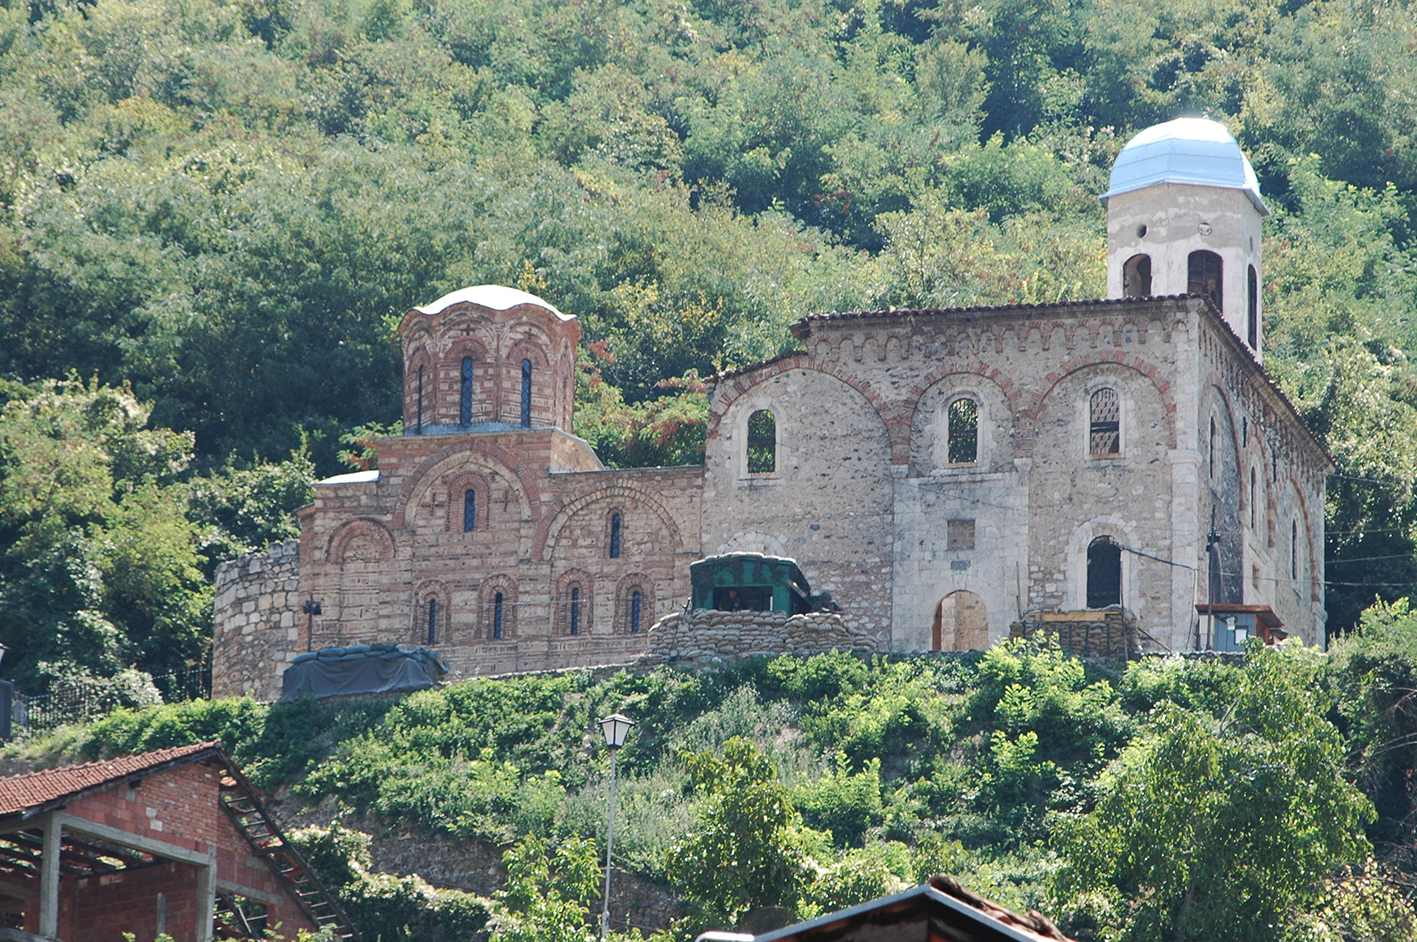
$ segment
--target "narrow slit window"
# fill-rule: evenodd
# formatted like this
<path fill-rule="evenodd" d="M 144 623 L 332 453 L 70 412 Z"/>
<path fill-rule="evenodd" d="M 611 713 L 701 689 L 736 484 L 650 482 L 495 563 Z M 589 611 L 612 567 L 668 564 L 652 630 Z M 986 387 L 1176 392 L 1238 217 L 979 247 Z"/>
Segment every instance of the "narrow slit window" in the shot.
<path fill-rule="evenodd" d="M 774 414 L 767 410 L 758 410 L 750 415 L 748 422 L 747 437 L 747 455 L 748 473 L 753 474 L 763 474 L 776 472 L 776 427 Z"/>
<path fill-rule="evenodd" d="M 1216 440 L 1217 432 L 1215 418 L 1212 416 L 1209 421 L 1208 471 L 1209 477 L 1213 479 L 1215 475 Z"/>
<path fill-rule="evenodd" d="M 503 638 L 504 611 L 504 598 L 503 593 L 497 592 L 494 597 L 493 612 L 492 637 L 495 641 Z"/>
<path fill-rule="evenodd" d="M 1201 250 L 1190 253 L 1188 260 L 1188 293 L 1210 296 L 1217 310 L 1223 311 L 1223 265 L 1220 256 L 1214 252 Z"/>
<path fill-rule="evenodd" d="M 1106 535 L 1092 541 L 1087 550 L 1087 563 L 1086 582 L 1087 608 L 1095 610 L 1121 604 L 1121 580 L 1120 547 Z"/>
<path fill-rule="evenodd" d="M 1259 336 L 1259 291 L 1257 271 L 1252 264 L 1248 267 L 1247 278 L 1247 337 L 1249 346 L 1254 350 L 1258 350 Z"/>
<path fill-rule="evenodd" d="M 1297 555 L 1298 547 L 1297 538 L 1298 534 L 1297 529 L 1297 519 L 1291 521 L 1291 579 L 1298 580 L 1298 566 Z"/>
<path fill-rule="evenodd" d="M 476 491 L 473 489 L 469 489 L 464 492 L 463 525 L 465 532 L 473 532 L 476 528 Z"/>
<path fill-rule="evenodd" d="M 580 608 L 581 604 L 580 591 L 580 587 L 572 587 L 570 591 L 569 614 L 569 634 L 578 636 L 580 628 Z"/>
<path fill-rule="evenodd" d="M 977 462 L 978 452 L 978 405 L 973 399 L 962 398 L 950 403 L 948 410 L 947 442 L 948 460 L 949 464 L 964 464 Z"/>
<path fill-rule="evenodd" d="M 1259 498 L 1257 490 L 1257 475 L 1256 470 L 1252 467 L 1250 477 L 1250 524 L 1251 530 L 1257 530 L 1257 506 Z"/>
<path fill-rule="evenodd" d="M 617 513 L 611 516 L 610 525 L 610 537 L 609 554 L 610 558 L 617 559 L 621 557 L 621 541 L 622 519 L 621 515 Z"/>
<path fill-rule="evenodd" d="M 471 357 L 463 357 L 461 364 L 461 375 L 459 424 L 465 427 L 470 425 L 472 421 L 473 385 L 474 362 Z"/>
<path fill-rule="evenodd" d="M 521 366 L 520 426 L 524 428 L 531 428 L 531 400 L 532 378 L 532 365 L 530 359 L 523 359 Z"/>
<path fill-rule="evenodd" d="M 424 366 L 420 365 L 418 371 L 416 395 L 416 413 L 415 434 L 421 435 L 423 422 L 423 394 Z"/>
<path fill-rule="evenodd" d="M 630 596 L 630 607 L 629 628 L 631 633 L 635 633 L 639 632 L 641 628 L 642 606 L 642 593 L 638 590 L 633 590 Z"/>
<path fill-rule="evenodd" d="M 436 645 L 438 638 L 437 626 L 438 610 L 438 602 L 434 599 L 429 599 L 428 606 L 427 644 L 432 645 Z"/>
<path fill-rule="evenodd" d="M 1107 456 L 1120 454 L 1120 407 L 1117 393 L 1112 388 L 1102 388 L 1093 393 L 1090 399 L 1090 420 L 1089 453 L 1093 456 Z"/>

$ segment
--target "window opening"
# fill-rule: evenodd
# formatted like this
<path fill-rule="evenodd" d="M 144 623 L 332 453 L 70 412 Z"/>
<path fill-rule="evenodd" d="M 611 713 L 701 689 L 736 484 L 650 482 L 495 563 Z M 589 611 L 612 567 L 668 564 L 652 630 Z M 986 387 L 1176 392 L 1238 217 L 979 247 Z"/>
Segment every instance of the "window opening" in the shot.
<path fill-rule="evenodd" d="M 423 390 L 424 366 L 420 365 L 418 373 L 416 400 L 416 413 L 415 434 L 421 435 L 423 420 Z"/>
<path fill-rule="evenodd" d="M 1115 391 L 1109 388 L 1102 388 L 1093 393 L 1090 400 L 1090 455 L 1095 456 L 1116 455 L 1120 453 L 1120 415 L 1119 400 Z"/>
<path fill-rule="evenodd" d="M 497 592 L 494 597 L 493 615 L 492 636 L 493 640 L 500 640 L 503 635 L 504 599 L 503 593 Z"/>
<path fill-rule="evenodd" d="M 572 587 L 570 591 L 570 624 L 569 633 L 572 635 L 578 635 L 580 626 L 580 591 L 579 587 Z"/>
<path fill-rule="evenodd" d="M 463 357 L 461 365 L 461 385 L 459 423 L 463 426 L 470 426 L 472 419 L 473 375 L 473 359 L 469 357 Z"/>
<path fill-rule="evenodd" d="M 1123 289 L 1124 297 L 1131 298 L 1149 297 L 1152 293 L 1152 263 L 1149 255 L 1145 254 L 1133 255 L 1124 265 L 1123 276 Z"/>
<path fill-rule="evenodd" d="M 1277 453 L 1272 453 L 1271 459 L 1272 469 L 1272 483 L 1277 483 Z"/>
<path fill-rule="evenodd" d="M 1248 421 L 1247 417 L 1242 416 L 1242 447 L 1248 447 Z"/>
<path fill-rule="evenodd" d="M 1216 425 L 1215 418 L 1212 416 L 1209 421 L 1209 439 L 1208 462 L 1208 472 L 1210 477 L 1214 479 L 1215 473 L 1216 431 Z"/>
<path fill-rule="evenodd" d="M 1256 269 L 1252 264 L 1248 267 L 1247 280 L 1247 334 L 1248 342 L 1252 349 L 1258 350 L 1259 325 L 1258 302 L 1258 281 Z"/>
<path fill-rule="evenodd" d="M 713 591 L 713 609 L 719 611 L 772 611 L 773 591 L 772 586 L 737 586 L 735 587 L 715 587 Z"/>
<path fill-rule="evenodd" d="M 1258 501 L 1257 486 L 1257 475 L 1256 470 L 1252 467 L 1250 477 L 1250 526 L 1252 530 L 1257 530 L 1257 505 Z"/>
<path fill-rule="evenodd" d="M 1297 563 L 1297 519 L 1293 519 L 1291 522 L 1291 578 L 1297 581 L 1298 570 Z"/>
<path fill-rule="evenodd" d="M 642 594 L 638 589 L 631 592 L 630 601 L 630 633 L 639 633 L 641 626 L 642 600 Z"/>
<path fill-rule="evenodd" d="M 1222 260 L 1218 254 L 1205 250 L 1191 252 L 1188 259 L 1188 293 L 1209 296 L 1217 309 L 1223 311 L 1222 295 L 1223 267 Z"/>
<path fill-rule="evenodd" d="M 1108 535 L 1093 540 L 1087 550 L 1086 592 L 1088 609 L 1100 609 L 1121 604 L 1121 585 L 1120 546 L 1112 541 Z"/>
<path fill-rule="evenodd" d="M 465 532 L 473 532 L 476 528 L 476 492 L 472 489 L 467 489 L 464 495 L 464 505 L 463 524 Z"/>
<path fill-rule="evenodd" d="M 949 464 L 975 463 L 977 459 L 978 421 L 978 404 L 970 398 L 960 398 L 951 403 L 948 409 L 947 448 Z"/>
<path fill-rule="evenodd" d="M 751 414 L 748 421 L 747 436 L 747 455 L 748 473 L 753 474 L 775 473 L 776 467 L 776 427 L 774 414 L 767 410 L 758 410 Z"/>
<path fill-rule="evenodd" d="M 975 519 L 953 519 L 947 521 L 947 550 L 973 550 L 975 546 Z"/>
<path fill-rule="evenodd" d="M 437 644 L 437 624 L 438 604 L 435 599 L 430 599 L 428 603 L 428 611 L 427 644 L 432 645 Z"/>
<path fill-rule="evenodd" d="M 520 423 L 523 428 L 529 428 L 531 424 L 531 398 L 532 376 L 532 365 L 530 359 L 524 359 L 521 365 L 522 371 L 521 380 Z"/>
<path fill-rule="evenodd" d="M 610 558 L 618 559 L 621 555 L 621 532 L 622 520 L 621 515 L 617 513 L 612 515 L 610 523 L 610 547 L 609 552 Z"/>

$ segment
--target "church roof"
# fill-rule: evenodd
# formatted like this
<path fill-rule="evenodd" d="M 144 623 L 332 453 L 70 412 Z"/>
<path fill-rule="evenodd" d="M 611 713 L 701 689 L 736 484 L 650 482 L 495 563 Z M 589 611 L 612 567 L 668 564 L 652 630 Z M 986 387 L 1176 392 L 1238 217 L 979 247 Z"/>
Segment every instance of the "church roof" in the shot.
<path fill-rule="evenodd" d="M 485 284 L 463 288 L 445 295 L 429 305 L 415 308 L 418 312 L 428 315 L 435 315 L 456 304 L 469 303 L 495 310 L 503 311 L 522 305 L 530 305 L 540 307 L 552 313 L 564 321 L 575 320 L 574 315 L 564 314 L 548 302 L 534 295 L 518 289 L 500 285 Z"/>
<path fill-rule="evenodd" d="M 1225 127 L 1217 122 L 1198 118 L 1180 118 L 1147 128 L 1129 141 L 1118 156 L 1111 173 L 1109 189 L 1102 199 L 1163 183 L 1187 184 L 1242 190 L 1263 216 L 1270 214 L 1262 199 L 1254 170 L 1235 139 Z"/>

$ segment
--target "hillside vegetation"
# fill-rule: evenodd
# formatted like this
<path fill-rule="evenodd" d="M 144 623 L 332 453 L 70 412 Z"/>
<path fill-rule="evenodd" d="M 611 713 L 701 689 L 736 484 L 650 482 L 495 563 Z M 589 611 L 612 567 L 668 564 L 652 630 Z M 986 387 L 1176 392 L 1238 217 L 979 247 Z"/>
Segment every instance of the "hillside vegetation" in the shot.
<path fill-rule="evenodd" d="M 125 697 L 144 700 L 144 679 L 201 663 L 210 624 L 209 577 L 218 561 L 292 533 L 289 511 L 308 499 L 310 479 L 369 461 L 368 436 L 398 421 L 398 317 L 454 288 L 486 281 L 520 285 L 581 316 L 586 334 L 576 427 L 613 466 L 700 461 L 706 405 L 696 376 L 770 356 L 791 343 L 785 325 L 809 312 L 867 307 L 1041 301 L 1100 296 L 1104 286 L 1102 193 L 1111 161 L 1130 133 L 1175 115 L 1205 113 L 1229 124 L 1253 159 L 1275 217 L 1266 225 L 1266 363 L 1340 462 L 1328 488 L 1329 626 L 1344 630 L 1377 595 L 1390 601 L 1412 591 L 1417 453 L 1412 215 L 1417 177 L 1417 28 L 1411 3 L 1061 0 L 229 0 L 2 0 L 0 22 L 0 402 L 0 635 L 13 652 L 5 663 L 27 693 L 99 681 L 136 667 Z"/>
<path fill-rule="evenodd" d="M 688 939 L 698 929 L 729 927 L 760 906 L 783 906 L 803 917 L 871 899 L 944 871 L 1012 906 L 1041 908 L 1083 940 L 1396 940 L 1417 932 L 1408 898 L 1417 876 L 1413 782 L 1417 720 L 1409 698 L 1417 672 L 1417 617 L 1402 605 L 1369 613 L 1362 629 L 1326 656 L 1295 644 L 1253 649 L 1244 663 L 1153 658 L 1115 673 L 1087 667 L 1051 647 L 1012 642 L 975 656 L 862 660 L 845 654 L 753 660 L 716 672 L 621 673 L 600 681 L 582 672 L 466 682 L 381 703 L 258 705 L 246 699 L 129 710 L 9 752 L 25 761 L 96 758 L 220 737 L 261 788 L 286 796 L 286 813 L 317 806 L 337 816 L 331 825 L 298 832 L 312 857 L 372 940 L 583 939 L 598 907 L 598 855 L 603 855 L 606 755 L 595 720 L 618 709 L 639 721 L 619 759 L 617 866 L 665 885 L 686 907 L 686 918 L 661 939 Z M 414 827 L 416 834 L 505 848 L 507 879 L 493 900 L 429 886 L 415 877 L 370 872 L 369 842 L 383 838 L 380 822 Z"/>

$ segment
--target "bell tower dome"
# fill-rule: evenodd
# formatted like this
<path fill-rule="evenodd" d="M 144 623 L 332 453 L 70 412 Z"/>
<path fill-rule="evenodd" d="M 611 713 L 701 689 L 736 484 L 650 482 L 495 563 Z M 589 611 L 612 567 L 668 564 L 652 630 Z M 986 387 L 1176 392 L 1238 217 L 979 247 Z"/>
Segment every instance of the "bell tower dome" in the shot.
<path fill-rule="evenodd" d="M 1108 297 L 1116 298 L 1190 294 L 1208 294 L 1234 333 L 1248 344 L 1258 360 L 1262 347 L 1261 277 L 1262 219 L 1270 214 L 1261 197 L 1253 168 L 1228 130 L 1216 121 L 1183 117 L 1148 128 L 1131 139 L 1119 154 L 1111 173 L 1109 190 L 1102 198 L 1108 208 Z"/>

